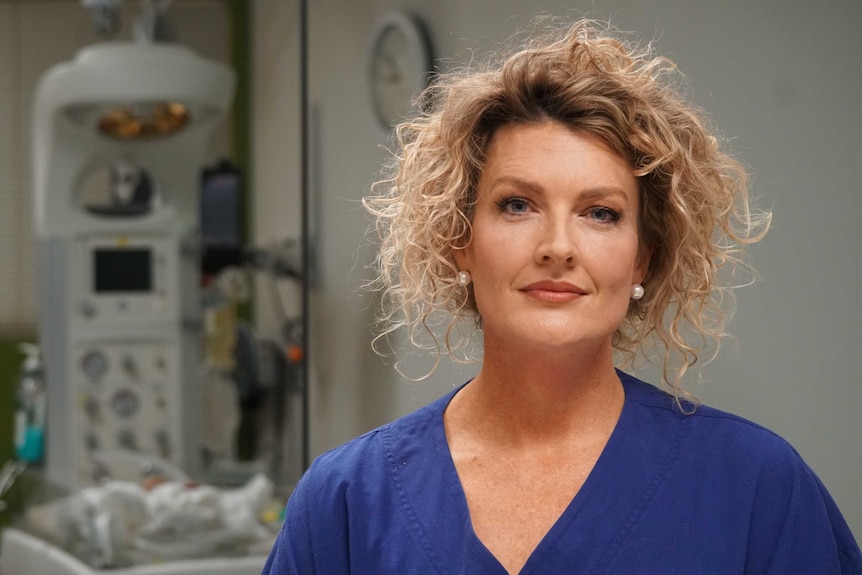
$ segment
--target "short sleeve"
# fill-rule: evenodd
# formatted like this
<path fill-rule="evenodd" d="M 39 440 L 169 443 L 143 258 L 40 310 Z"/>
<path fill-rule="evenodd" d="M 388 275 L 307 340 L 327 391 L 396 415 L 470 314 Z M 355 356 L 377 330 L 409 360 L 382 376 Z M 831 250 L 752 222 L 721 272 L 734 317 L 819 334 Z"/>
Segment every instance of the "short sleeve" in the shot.
<path fill-rule="evenodd" d="M 307 473 L 299 483 L 289 499 L 286 509 L 285 522 L 271 550 L 261 575 L 303 575 L 315 573 L 313 552 L 310 535 L 311 531 L 310 518 L 308 511 L 308 480 Z"/>
<path fill-rule="evenodd" d="M 262 575 L 338 575 L 351 572 L 345 494 L 347 482 L 343 480 L 337 457 L 333 457 L 331 452 L 316 459 L 300 480 L 286 506 L 285 521 L 262 571 Z"/>
<path fill-rule="evenodd" d="M 832 498 L 821 481 L 790 446 L 785 446 L 782 453 L 774 455 L 764 467 L 752 516 L 746 573 L 780 575 L 791 573 L 804 573 L 808 575 L 862 575 L 862 556 L 850 530 Z"/>

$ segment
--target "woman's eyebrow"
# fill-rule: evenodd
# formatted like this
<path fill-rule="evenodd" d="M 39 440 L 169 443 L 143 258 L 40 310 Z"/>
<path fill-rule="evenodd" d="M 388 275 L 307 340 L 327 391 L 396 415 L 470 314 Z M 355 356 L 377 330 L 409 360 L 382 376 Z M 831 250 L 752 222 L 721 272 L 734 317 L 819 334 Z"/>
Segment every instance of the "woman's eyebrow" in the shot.
<path fill-rule="evenodd" d="M 628 205 L 629 197 L 623 189 L 614 185 L 601 185 L 579 191 L 579 200 L 592 201 L 611 197 L 620 199 Z M 546 191 L 541 184 L 527 180 L 514 176 L 504 176 L 499 177 L 492 182 L 490 188 L 491 189 L 504 185 L 541 195 L 545 195 Z"/>
<path fill-rule="evenodd" d="M 610 186 L 600 186 L 583 190 L 580 193 L 580 198 L 586 200 L 597 200 L 611 197 L 619 199 L 627 204 L 629 200 L 629 195 L 621 188 L 612 185 Z"/>
<path fill-rule="evenodd" d="M 539 194 L 544 194 L 545 190 L 544 187 L 537 183 L 514 176 L 505 176 L 505 175 L 497 178 L 491 183 L 490 188 L 491 189 L 504 185 L 523 190 Z"/>

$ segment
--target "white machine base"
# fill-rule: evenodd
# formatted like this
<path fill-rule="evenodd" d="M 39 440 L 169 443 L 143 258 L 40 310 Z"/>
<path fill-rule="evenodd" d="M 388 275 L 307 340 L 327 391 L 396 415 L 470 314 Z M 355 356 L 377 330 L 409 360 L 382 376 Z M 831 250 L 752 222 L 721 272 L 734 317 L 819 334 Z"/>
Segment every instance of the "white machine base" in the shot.
<path fill-rule="evenodd" d="M 0 543 L 0 575 L 98 575 L 103 572 L 112 575 L 259 575 L 267 559 L 264 555 L 236 558 L 222 558 L 181 561 L 111 570 L 107 571 L 95 570 L 59 548 L 33 536 L 16 529 L 9 528 L 3 531 Z"/>

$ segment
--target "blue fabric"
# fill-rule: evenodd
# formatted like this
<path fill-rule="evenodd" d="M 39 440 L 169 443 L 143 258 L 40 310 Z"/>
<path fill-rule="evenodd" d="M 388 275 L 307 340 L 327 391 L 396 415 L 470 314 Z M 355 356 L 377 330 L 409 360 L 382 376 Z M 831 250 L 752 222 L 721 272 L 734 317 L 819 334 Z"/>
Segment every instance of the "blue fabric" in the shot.
<path fill-rule="evenodd" d="M 588 480 L 527 561 L 521 574 L 837 574 L 862 574 L 862 555 L 837 507 L 817 477 L 787 442 L 759 425 L 701 405 L 693 415 L 682 415 L 670 395 L 621 372 L 626 398 L 620 420 Z M 465 498 L 446 443 L 442 414 L 456 390 L 421 410 L 366 434 L 319 457 L 303 477 L 287 504 L 286 522 L 263 570 L 263 575 L 312 574 L 424 574 L 505 575 L 505 570 L 473 533 Z"/>

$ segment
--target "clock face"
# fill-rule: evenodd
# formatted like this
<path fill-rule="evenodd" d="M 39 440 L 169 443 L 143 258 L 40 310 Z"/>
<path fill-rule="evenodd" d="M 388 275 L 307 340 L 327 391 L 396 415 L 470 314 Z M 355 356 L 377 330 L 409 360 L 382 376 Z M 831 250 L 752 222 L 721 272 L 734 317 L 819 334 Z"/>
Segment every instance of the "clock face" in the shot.
<path fill-rule="evenodd" d="M 409 112 L 412 99 L 425 87 L 431 65 L 430 48 L 426 37 L 420 23 L 402 14 L 392 14 L 383 20 L 375 37 L 371 61 L 370 77 L 372 102 L 379 121 L 387 129 Z"/>

